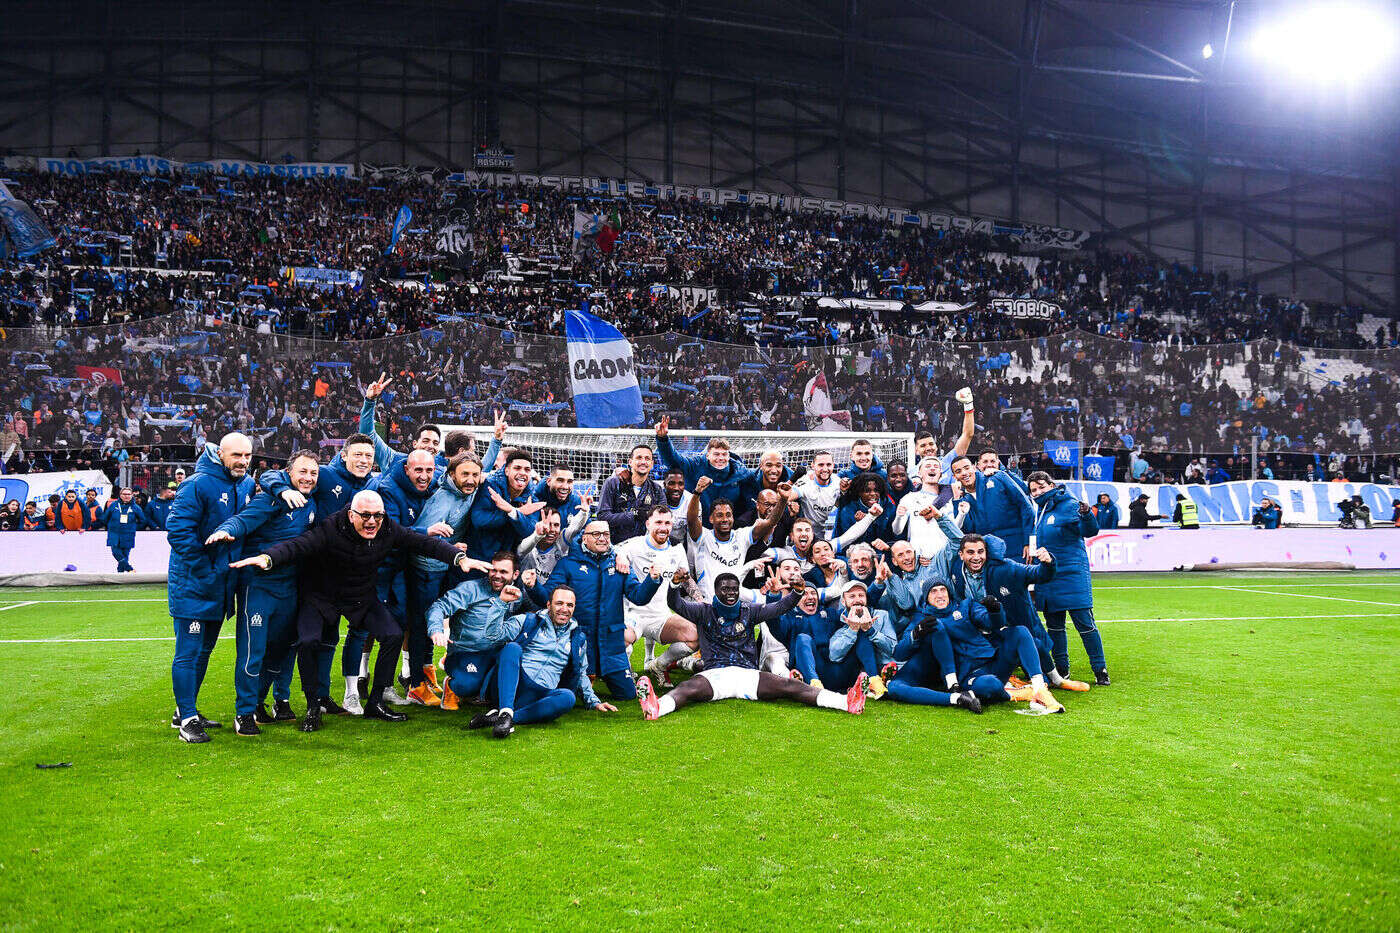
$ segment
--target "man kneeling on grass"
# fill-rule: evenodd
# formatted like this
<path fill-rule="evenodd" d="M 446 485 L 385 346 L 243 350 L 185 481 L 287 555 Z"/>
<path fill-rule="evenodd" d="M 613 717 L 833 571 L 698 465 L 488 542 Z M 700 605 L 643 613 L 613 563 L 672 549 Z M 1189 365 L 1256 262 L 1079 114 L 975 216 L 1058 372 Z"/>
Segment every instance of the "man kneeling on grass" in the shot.
<path fill-rule="evenodd" d="M 668 603 L 673 611 L 696 626 L 704 670 L 659 699 L 648 677 L 640 677 L 636 688 L 645 719 L 654 720 L 688 704 L 728 699 L 771 700 L 790 699 L 805 704 L 860 714 L 864 710 L 868 677 L 862 670 L 846 696 L 759 669 L 762 661 L 761 625 L 786 613 L 797 604 L 800 593 L 790 592 L 777 602 L 760 605 L 740 602 L 740 580 L 732 573 L 720 573 L 715 581 L 715 595 L 708 603 L 683 599 L 675 586 L 668 593 Z"/>
<path fill-rule="evenodd" d="M 497 708 L 474 716 L 468 728 L 478 729 L 490 726 L 494 737 L 505 738 L 513 733 L 515 724 L 544 723 L 559 718 L 575 706 L 576 696 L 581 696 L 589 707 L 600 712 L 617 712 L 616 707 L 601 700 L 592 689 L 587 674 L 587 647 L 585 637 L 573 619 L 577 596 L 571 587 L 562 585 L 552 591 L 547 609 L 533 613 L 516 615 L 504 621 L 503 633 L 508 640 L 497 655 L 491 687 Z M 572 689 L 560 683 L 566 671 L 571 671 Z M 444 648 L 447 641 L 445 632 L 433 637 Z"/>

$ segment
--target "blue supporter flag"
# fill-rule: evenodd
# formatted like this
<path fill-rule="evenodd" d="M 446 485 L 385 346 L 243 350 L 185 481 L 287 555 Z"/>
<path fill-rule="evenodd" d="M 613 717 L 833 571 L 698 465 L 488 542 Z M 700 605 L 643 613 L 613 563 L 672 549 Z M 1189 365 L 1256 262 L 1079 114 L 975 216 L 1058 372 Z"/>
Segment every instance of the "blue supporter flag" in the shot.
<path fill-rule="evenodd" d="M 1079 455 L 1079 446 L 1077 442 L 1061 440 L 1044 440 L 1044 453 L 1057 467 L 1072 467 L 1078 463 Z"/>
<path fill-rule="evenodd" d="M 1109 482 L 1113 480 L 1114 456 L 1092 456 L 1086 455 L 1084 459 L 1082 480 L 1098 482 Z"/>
<path fill-rule="evenodd" d="M 386 256 L 391 254 L 396 247 L 402 234 L 412 220 L 413 212 L 407 205 L 403 205 L 399 210 L 392 227 L 389 245 L 385 252 Z"/>
<path fill-rule="evenodd" d="M 589 428 L 611 428 L 641 424 L 644 419 L 643 403 L 634 365 L 632 346 L 617 328 L 593 315 L 580 310 L 568 310 L 566 318 L 566 335 L 572 388 L 577 425 Z"/>

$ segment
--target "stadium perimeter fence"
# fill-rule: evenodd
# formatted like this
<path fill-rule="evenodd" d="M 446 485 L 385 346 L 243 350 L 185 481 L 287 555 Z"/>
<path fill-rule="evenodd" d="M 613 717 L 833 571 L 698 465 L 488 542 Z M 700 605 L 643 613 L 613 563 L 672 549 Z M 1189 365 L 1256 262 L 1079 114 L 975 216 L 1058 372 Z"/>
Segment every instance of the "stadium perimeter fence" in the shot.
<path fill-rule="evenodd" d="M 895 429 L 898 410 L 948 413 L 943 434 L 955 435 L 957 412 L 948 412 L 947 400 L 960 385 L 977 386 L 980 422 L 995 435 L 1028 437 L 1022 419 L 1050 414 L 1056 435 L 1069 438 L 1093 418 L 1113 422 L 1132 416 L 1149 403 L 1159 408 L 1151 433 L 1135 438 L 1135 446 L 1221 456 L 1246 456 L 1255 426 L 1264 424 L 1269 438 L 1288 437 L 1288 450 L 1312 456 L 1312 425 L 1381 413 L 1381 424 L 1400 422 L 1400 350 L 1309 349 L 1275 341 L 1181 347 L 1125 341 L 1074 331 L 1019 341 L 964 343 L 895 337 L 852 345 L 761 347 L 711 342 L 671 333 L 633 337 L 634 358 L 649 420 L 670 413 L 674 427 L 696 429 L 808 430 L 819 425 L 802 404 L 814 377 L 822 376 L 833 408 L 858 395 L 866 403 L 868 423 L 881 405 Z M 76 374 L 45 371 L 56 349 L 76 365 L 132 370 L 133 356 L 150 355 L 191 377 L 185 391 L 165 389 L 159 400 L 183 411 L 209 411 L 236 405 L 246 392 L 244 385 L 217 385 L 215 367 L 224 362 L 245 374 L 265 365 L 288 364 L 323 378 L 367 382 L 383 371 L 396 376 L 392 409 L 400 417 L 448 423 L 489 423 L 493 407 L 506 407 L 517 424 L 572 426 L 567 349 L 563 337 L 506 330 L 463 318 L 446 319 L 430 330 L 366 341 L 335 341 L 252 331 L 197 312 L 185 311 L 133 323 L 81 329 L 39 328 L 4 330 L 0 346 L 25 377 L 71 379 Z M 1226 408 L 1206 400 L 1223 382 L 1247 399 Z M 1295 418 L 1279 399 L 1289 392 L 1306 400 L 1307 418 Z M 353 424 L 354 412 L 329 412 L 329 420 Z M 1354 450 L 1379 449 L 1356 435 Z M 20 399 L 0 399 L 0 407 L 13 412 Z M 1042 421 L 1033 433 L 1049 436 Z"/>

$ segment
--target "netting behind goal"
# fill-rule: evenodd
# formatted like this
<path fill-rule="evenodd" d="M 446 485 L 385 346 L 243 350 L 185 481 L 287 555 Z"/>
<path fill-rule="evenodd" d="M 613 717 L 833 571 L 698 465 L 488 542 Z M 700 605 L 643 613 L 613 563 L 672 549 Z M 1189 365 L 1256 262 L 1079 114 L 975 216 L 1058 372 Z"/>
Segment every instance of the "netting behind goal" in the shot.
<path fill-rule="evenodd" d="M 575 490 L 596 496 L 599 488 L 618 466 L 625 464 L 633 447 L 642 443 L 656 450 L 653 430 L 511 427 L 507 432 L 504 445 L 521 447 L 533 454 L 533 468 L 543 476 L 557 463 L 567 464 L 575 474 Z M 908 464 L 914 446 L 912 433 L 873 433 L 771 432 L 670 430 L 669 436 L 678 453 L 703 453 L 711 437 L 722 436 L 730 443 L 731 453 L 756 470 L 761 453 L 771 449 L 781 453 L 788 467 L 809 466 L 818 452 L 831 452 L 838 471 L 851 462 L 851 445 L 858 439 L 868 440 L 881 461 L 901 460 Z M 492 427 L 443 425 L 444 434 L 454 430 L 467 430 L 477 439 L 477 454 L 483 454 L 492 436 Z M 660 463 L 654 477 L 661 480 Z"/>

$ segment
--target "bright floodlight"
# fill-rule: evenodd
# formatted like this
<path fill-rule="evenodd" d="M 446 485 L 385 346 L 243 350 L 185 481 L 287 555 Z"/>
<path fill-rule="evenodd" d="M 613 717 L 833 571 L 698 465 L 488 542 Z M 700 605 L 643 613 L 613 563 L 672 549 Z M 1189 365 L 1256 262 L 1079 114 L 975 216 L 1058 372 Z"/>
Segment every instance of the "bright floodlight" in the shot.
<path fill-rule="evenodd" d="M 1203 46 L 1201 53 L 1203 59 L 1209 59 L 1213 57 L 1214 51 L 1213 46 L 1208 43 Z"/>
<path fill-rule="evenodd" d="M 1389 7 L 1374 7 L 1351 3 L 1311 3 L 1294 9 L 1280 20 L 1260 27 L 1249 44 L 1254 56 L 1300 78 L 1319 83 L 1353 83 L 1377 72 L 1393 67 L 1397 50 L 1397 18 Z"/>

